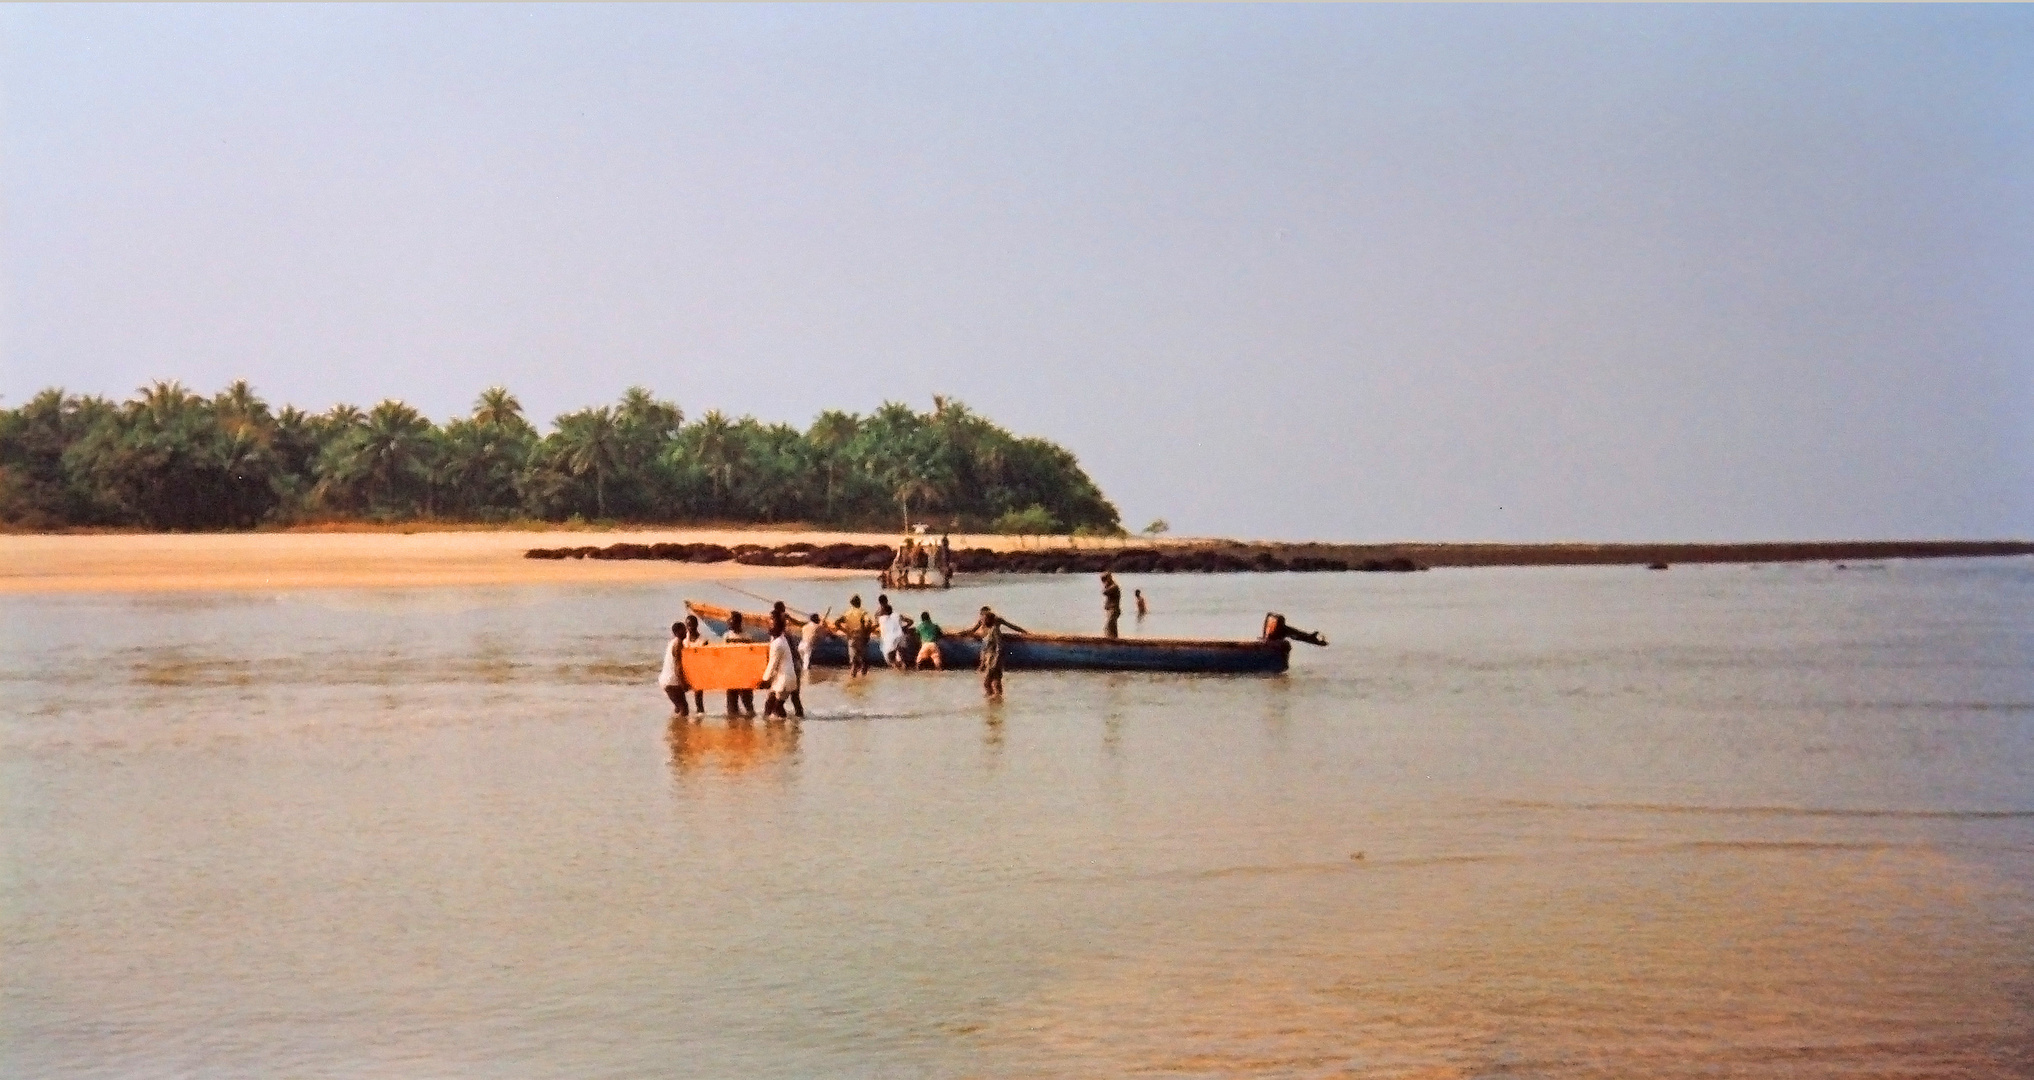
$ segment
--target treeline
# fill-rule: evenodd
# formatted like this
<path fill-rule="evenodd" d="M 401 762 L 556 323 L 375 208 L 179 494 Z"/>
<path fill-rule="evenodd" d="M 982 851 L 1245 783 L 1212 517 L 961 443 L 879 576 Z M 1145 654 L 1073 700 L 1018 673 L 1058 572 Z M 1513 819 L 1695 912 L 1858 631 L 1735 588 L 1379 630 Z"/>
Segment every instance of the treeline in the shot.
<path fill-rule="evenodd" d="M 1119 533 L 1119 514 L 1065 449 L 1043 439 L 1016 437 L 957 402 L 935 397 L 930 414 L 889 402 L 867 416 L 828 410 L 806 430 L 710 411 L 688 423 L 678 406 L 633 387 L 615 404 L 560 415 L 546 434 L 527 422 L 517 398 L 499 386 L 480 394 L 471 415 L 436 424 L 402 401 L 386 400 L 366 411 L 344 404 L 314 415 L 290 406 L 274 411 L 242 380 L 207 398 L 173 382 L 156 382 L 125 403 L 46 390 L 18 408 L 0 411 L 0 521 L 18 529 L 102 525 L 198 531 L 324 520 L 408 521 L 605 520 L 627 522 L 804 522 L 835 527 L 892 528 L 907 520 L 927 520 L 972 531 Z"/>

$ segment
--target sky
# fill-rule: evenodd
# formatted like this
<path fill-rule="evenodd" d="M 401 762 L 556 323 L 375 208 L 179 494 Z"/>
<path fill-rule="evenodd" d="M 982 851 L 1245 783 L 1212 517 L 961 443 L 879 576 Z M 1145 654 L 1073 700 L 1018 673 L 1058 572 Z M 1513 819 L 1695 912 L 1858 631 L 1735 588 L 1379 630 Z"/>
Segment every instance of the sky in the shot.
<path fill-rule="evenodd" d="M 270 401 L 313 409 L 399 397 L 441 420 L 466 413 L 483 387 L 506 384 L 539 422 L 643 384 L 695 416 L 712 408 L 805 427 L 820 410 L 955 397 L 1010 429 L 1068 446 L 1136 529 L 1164 517 L 1176 534 L 1335 540 L 1718 540 L 2034 536 L 2034 8 L 2017 6 L 1359 7 L 10 6 L 0 9 L 0 406 L 53 386 L 123 399 L 157 378 L 211 392 L 245 377 Z"/>

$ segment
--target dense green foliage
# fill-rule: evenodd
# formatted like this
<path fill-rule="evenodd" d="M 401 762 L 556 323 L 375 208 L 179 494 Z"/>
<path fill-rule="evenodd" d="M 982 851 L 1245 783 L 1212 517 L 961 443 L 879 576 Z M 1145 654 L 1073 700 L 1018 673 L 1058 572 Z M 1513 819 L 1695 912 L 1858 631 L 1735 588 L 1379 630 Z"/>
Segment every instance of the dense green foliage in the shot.
<path fill-rule="evenodd" d="M 676 406 L 632 387 L 617 404 L 562 414 L 547 435 L 526 422 L 517 398 L 499 387 L 481 394 L 471 415 L 438 426 L 401 401 L 384 401 L 367 412 L 343 404 L 315 416 L 290 407 L 273 412 L 243 381 L 208 399 L 172 382 L 153 384 L 125 404 L 48 389 L 15 410 L 0 410 L 0 521 L 18 528 L 127 524 L 178 530 L 239 528 L 307 520 L 565 520 L 784 522 L 887 528 L 909 519 L 1029 532 L 1120 532 L 1118 513 L 1067 451 L 1045 440 L 1015 437 L 957 403 L 937 398 L 930 414 L 889 402 L 867 417 L 829 410 L 806 431 L 710 411 L 689 424 Z"/>

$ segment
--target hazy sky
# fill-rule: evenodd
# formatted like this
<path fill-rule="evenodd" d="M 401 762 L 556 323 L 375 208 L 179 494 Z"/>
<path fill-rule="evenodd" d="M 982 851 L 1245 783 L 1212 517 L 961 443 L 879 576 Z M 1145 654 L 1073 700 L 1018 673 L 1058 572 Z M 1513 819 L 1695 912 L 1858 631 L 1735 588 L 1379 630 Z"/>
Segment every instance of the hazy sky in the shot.
<path fill-rule="evenodd" d="M 1558 7 L 722 8 L 557 6 L 0 8 L 0 395 L 12 406 L 46 385 L 125 398 L 147 380 L 175 377 L 207 393 L 244 376 L 271 400 L 312 408 L 400 396 L 438 419 L 464 413 L 483 386 L 506 383 L 539 421 L 643 383 L 695 415 L 711 407 L 804 425 L 821 409 L 956 396 L 1010 428 L 1071 447 L 1135 529 L 1162 515 L 1181 533 L 1341 539 L 1664 539 L 2034 535 L 2034 11 L 2024 7 Z"/>

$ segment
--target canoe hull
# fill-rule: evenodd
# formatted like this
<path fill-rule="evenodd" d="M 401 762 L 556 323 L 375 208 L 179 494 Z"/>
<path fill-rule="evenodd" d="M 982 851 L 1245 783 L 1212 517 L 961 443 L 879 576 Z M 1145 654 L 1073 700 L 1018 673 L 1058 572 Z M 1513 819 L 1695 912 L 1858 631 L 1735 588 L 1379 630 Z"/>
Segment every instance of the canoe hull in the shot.
<path fill-rule="evenodd" d="M 1281 673 L 1289 667 L 1290 643 L 1285 641 L 1128 638 L 1050 634 L 1005 634 L 1004 667 L 1011 670 L 1143 671 L 1185 673 Z M 943 663 L 949 668 L 974 668 L 979 662 L 980 640 L 947 636 L 937 642 Z M 848 642 L 837 633 L 826 633 L 815 643 L 813 665 L 843 667 L 848 665 Z M 688 600 L 687 611 L 699 617 L 703 629 L 715 635 L 725 632 L 729 609 Z M 879 642 L 871 638 L 866 655 L 871 666 L 884 666 Z M 767 626 L 767 613 L 743 612 L 745 625 Z M 803 623 L 793 619 L 794 632 Z"/>

